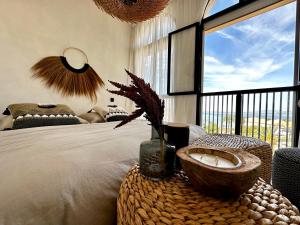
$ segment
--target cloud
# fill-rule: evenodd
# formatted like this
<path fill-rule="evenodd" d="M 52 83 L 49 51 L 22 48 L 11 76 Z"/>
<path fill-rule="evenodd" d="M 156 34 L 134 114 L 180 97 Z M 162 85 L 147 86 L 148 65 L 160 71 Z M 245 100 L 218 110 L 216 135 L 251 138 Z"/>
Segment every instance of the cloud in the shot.
<path fill-rule="evenodd" d="M 213 91 L 236 90 L 259 88 L 271 87 L 280 86 L 286 86 L 284 78 L 283 82 L 273 81 L 264 81 L 263 79 L 266 75 L 278 70 L 288 63 L 287 61 L 279 63 L 275 63 L 273 59 L 266 59 L 262 61 L 258 61 L 253 63 L 248 63 L 243 66 L 239 64 L 233 65 L 224 64 L 217 59 L 211 56 L 207 56 L 209 57 L 205 57 L 204 65 L 205 77 L 205 91 Z"/>
<path fill-rule="evenodd" d="M 221 30 L 215 32 L 217 33 L 224 38 L 234 41 L 237 39 L 233 36 Z"/>

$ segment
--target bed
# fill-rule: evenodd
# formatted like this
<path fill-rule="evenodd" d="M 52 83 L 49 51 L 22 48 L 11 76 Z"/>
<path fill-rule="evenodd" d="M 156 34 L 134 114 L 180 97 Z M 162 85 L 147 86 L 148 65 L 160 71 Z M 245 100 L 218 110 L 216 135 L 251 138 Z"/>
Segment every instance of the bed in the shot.
<path fill-rule="evenodd" d="M 116 201 L 120 184 L 128 169 L 137 162 L 140 142 L 150 138 L 150 128 L 145 121 L 135 121 L 120 129 L 112 129 L 117 123 L 90 124 L 44 127 L 5 131 L 0 132 L 0 224 L 7 225 L 104 225 L 116 224 Z"/>

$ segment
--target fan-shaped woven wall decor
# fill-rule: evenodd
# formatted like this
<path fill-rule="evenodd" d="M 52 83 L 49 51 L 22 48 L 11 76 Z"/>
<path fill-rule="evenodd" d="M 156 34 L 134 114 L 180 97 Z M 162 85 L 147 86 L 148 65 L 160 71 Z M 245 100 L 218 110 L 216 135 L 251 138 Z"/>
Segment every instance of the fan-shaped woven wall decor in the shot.
<path fill-rule="evenodd" d="M 94 0 L 94 1 L 98 7 L 114 17 L 116 17 L 123 21 L 134 23 L 141 22 L 149 19 L 154 17 L 160 13 L 168 4 L 169 0 Z"/>
<path fill-rule="evenodd" d="M 97 99 L 96 93 L 99 88 L 105 86 L 103 81 L 94 70 L 88 63 L 88 58 L 86 54 L 81 50 L 77 48 L 70 47 L 65 49 L 62 56 L 52 56 L 44 58 L 32 67 L 33 77 L 41 79 L 47 87 L 53 87 L 60 93 L 64 96 L 88 96 L 94 103 Z M 82 68 L 77 69 L 71 66 L 66 59 L 65 54 L 69 49 L 72 49 L 82 53 L 85 59 L 85 62 Z"/>

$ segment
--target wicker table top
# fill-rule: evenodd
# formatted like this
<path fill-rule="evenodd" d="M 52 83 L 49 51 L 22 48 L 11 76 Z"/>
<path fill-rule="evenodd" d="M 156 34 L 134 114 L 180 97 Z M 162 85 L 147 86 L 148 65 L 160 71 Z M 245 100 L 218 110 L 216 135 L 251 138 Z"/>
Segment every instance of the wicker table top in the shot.
<path fill-rule="evenodd" d="M 211 224 L 222 225 L 229 224 L 233 225 L 262 224 L 273 224 L 277 225 L 296 224 L 300 224 L 300 218 L 298 209 L 290 203 L 290 201 L 281 195 L 282 194 L 260 178 L 252 189 L 251 189 L 238 200 L 224 201 L 205 196 L 195 190 L 190 184 L 187 177 L 182 173 L 176 175 L 168 180 L 156 182 L 146 179 L 140 175 L 138 166 L 134 166 L 128 173 L 121 186 L 118 201 L 118 225 L 140 225 L 145 224 L 149 225 L 160 224 L 196 224 Z"/>

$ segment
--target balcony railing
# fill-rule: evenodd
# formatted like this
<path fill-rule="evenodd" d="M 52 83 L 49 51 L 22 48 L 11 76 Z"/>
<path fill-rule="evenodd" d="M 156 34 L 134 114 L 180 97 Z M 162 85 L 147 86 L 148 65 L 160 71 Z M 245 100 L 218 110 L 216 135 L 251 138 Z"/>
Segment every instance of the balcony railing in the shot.
<path fill-rule="evenodd" d="M 201 94 L 201 125 L 205 128 L 208 133 L 233 134 L 241 135 L 258 138 L 271 144 L 274 149 L 285 147 L 298 146 L 300 118 L 299 117 L 300 113 L 296 103 L 299 101 L 300 86 L 259 89 L 236 91 L 218 92 L 206 93 Z"/>

